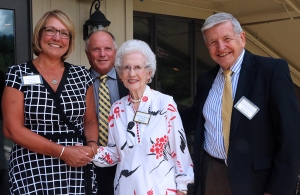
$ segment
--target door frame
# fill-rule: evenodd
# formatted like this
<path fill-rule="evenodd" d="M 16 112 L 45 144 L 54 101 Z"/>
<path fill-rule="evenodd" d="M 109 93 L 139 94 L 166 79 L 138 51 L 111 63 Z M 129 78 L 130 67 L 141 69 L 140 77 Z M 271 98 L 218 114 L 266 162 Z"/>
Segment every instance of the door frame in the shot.
<path fill-rule="evenodd" d="M 1 0 L 0 3 L 0 9 L 5 9 L 14 10 L 15 36 L 15 64 L 19 64 L 27 61 L 32 60 L 33 56 L 32 53 L 32 49 L 31 45 L 32 41 L 32 0 Z"/>

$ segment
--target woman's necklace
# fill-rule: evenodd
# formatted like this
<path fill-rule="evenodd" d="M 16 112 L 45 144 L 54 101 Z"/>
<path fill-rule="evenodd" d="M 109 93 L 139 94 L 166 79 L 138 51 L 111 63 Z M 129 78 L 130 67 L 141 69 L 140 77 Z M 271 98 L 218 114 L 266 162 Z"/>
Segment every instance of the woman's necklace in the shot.
<path fill-rule="evenodd" d="M 133 96 L 130 96 L 131 100 L 133 103 L 137 103 L 141 101 L 141 99 L 135 100 L 131 97 Z"/>
<path fill-rule="evenodd" d="M 52 80 L 51 83 L 55 85 L 58 83 L 56 79 L 50 76 L 46 70 L 39 64 L 39 65 L 45 72 Z"/>

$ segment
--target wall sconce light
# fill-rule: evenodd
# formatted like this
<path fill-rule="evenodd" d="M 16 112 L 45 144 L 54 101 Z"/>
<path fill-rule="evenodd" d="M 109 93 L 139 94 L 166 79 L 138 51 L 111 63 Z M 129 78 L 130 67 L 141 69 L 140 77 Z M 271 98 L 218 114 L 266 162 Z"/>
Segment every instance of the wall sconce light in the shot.
<path fill-rule="evenodd" d="M 86 19 L 84 26 L 83 24 L 83 39 L 85 40 L 88 35 L 92 32 L 96 30 L 107 30 L 107 29 L 111 22 L 107 20 L 104 14 L 99 10 L 100 8 L 100 1 L 98 0 L 94 0 L 91 6 L 90 11 L 90 17 L 87 21 Z M 94 3 L 95 5 L 95 9 L 96 11 L 92 14 L 91 14 Z"/>

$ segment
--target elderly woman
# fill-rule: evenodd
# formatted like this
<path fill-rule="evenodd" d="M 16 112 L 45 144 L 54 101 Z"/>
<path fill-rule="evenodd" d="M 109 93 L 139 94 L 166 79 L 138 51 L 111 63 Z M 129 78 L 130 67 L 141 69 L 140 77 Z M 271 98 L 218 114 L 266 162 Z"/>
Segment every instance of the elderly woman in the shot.
<path fill-rule="evenodd" d="M 161 195 L 172 194 L 182 195 L 187 193 L 187 184 L 193 182 L 193 164 L 187 146 L 185 134 L 176 104 L 172 97 L 151 89 L 147 85 L 153 77 L 156 69 L 156 60 L 154 54 L 145 42 L 137 40 L 129 40 L 122 45 L 116 54 L 115 67 L 126 88 L 130 91 L 129 95 L 114 103 L 109 116 L 109 128 L 108 143 L 106 147 L 99 147 L 98 152 L 93 161 L 96 166 L 105 167 L 117 164 L 117 169 L 114 184 L 116 195 L 132 194 L 140 195 L 145 194 L 152 195 Z"/>
<path fill-rule="evenodd" d="M 4 123 L 3 130 L 5 136 L 14 142 L 9 161 L 9 172 L 10 192 L 15 195 L 22 194 L 66 194 L 70 195 L 91 194 L 93 183 L 86 188 L 85 171 L 89 173 L 93 171 L 91 161 L 97 148 L 93 141 L 98 139 L 98 127 L 95 112 L 95 105 L 93 97 L 92 79 L 87 69 L 82 66 L 77 66 L 64 62 L 74 49 L 75 33 L 74 25 L 66 14 L 58 10 L 46 12 L 36 25 L 33 36 L 33 50 L 37 57 L 33 60 L 17 65 L 11 66 L 7 72 L 2 101 L 2 110 Z M 89 146 L 81 146 L 86 141 Z M 83 167 L 89 163 L 91 168 Z"/>

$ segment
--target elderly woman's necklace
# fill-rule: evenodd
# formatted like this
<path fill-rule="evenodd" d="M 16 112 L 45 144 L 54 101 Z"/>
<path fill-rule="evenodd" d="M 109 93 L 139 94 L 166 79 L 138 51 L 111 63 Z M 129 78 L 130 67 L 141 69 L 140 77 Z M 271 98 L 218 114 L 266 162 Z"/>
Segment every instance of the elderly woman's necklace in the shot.
<path fill-rule="evenodd" d="M 136 100 L 132 99 L 131 99 L 133 103 L 137 103 L 141 101 L 141 99 Z"/>
<path fill-rule="evenodd" d="M 130 98 L 133 103 L 137 103 L 141 101 L 141 99 L 136 100 L 135 101 L 131 95 Z"/>
<path fill-rule="evenodd" d="M 51 83 L 55 85 L 59 82 L 56 80 L 56 79 L 49 75 L 47 71 L 39 64 L 40 68 L 42 68 L 48 76 L 52 79 Z"/>

